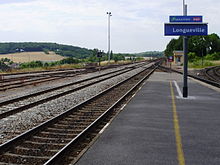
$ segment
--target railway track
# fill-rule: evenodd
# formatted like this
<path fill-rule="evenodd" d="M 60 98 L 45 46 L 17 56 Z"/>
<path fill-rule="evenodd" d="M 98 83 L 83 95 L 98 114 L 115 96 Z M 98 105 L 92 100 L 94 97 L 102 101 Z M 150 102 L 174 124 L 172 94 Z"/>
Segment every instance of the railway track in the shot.
<path fill-rule="evenodd" d="M 94 84 L 99 83 L 106 80 L 111 78 L 125 73 L 128 72 L 137 67 L 140 67 L 146 64 L 137 64 L 137 65 L 110 72 L 105 74 L 103 74 L 93 77 L 78 81 L 60 86 L 56 87 L 46 90 L 16 98 L 12 99 L 2 102 L 0 102 L 0 119 L 10 116 L 33 107 L 44 103 L 58 98 L 77 91 L 81 89 L 85 88 Z"/>
<path fill-rule="evenodd" d="M 208 78 L 209 80 L 214 81 L 220 83 L 220 66 L 214 66 L 216 67 L 212 67 L 204 69 L 204 70 L 203 73 L 204 71 L 204 76 Z"/>
<path fill-rule="evenodd" d="M 60 75 L 68 73 L 72 73 L 85 70 L 86 69 L 64 69 L 60 70 L 53 70 L 43 71 L 27 72 L 14 73 L 4 74 L 0 74 L 0 77 L 2 77 L 1 81 L 6 82 L 15 81 L 17 79 L 30 78 L 37 77 L 41 77 L 55 75 Z"/>
<path fill-rule="evenodd" d="M 45 82 L 61 79 L 65 77 L 73 77 L 79 74 L 86 73 L 89 71 L 83 70 L 78 71 L 74 70 L 67 71 L 62 71 L 50 73 L 39 73 L 35 75 L 31 74 L 30 75 L 26 74 L 21 76 L 15 77 L 11 77 L 2 79 L 0 82 L 0 91 L 5 91 L 9 89 L 12 89 L 26 86 L 30 85 L 34 85 Z"/>
<path fill-rule="evenodd" d="M 76 159 L 79 154 L 92 140 L 104 125 L 120 107 L 122 102 L 148 77 L 153 73 L 156 68 L 156 65 L 152 68 L 146 68 L 137 74 L 109 88 L 84 102 L 79 104 L 65 112 L 20 135 L 9 141 L 1 145 L 0 146 L 0 164 L 48 164 L 68 164 Z"/>
<path fill-rule="evenodd" d="M 12 89 L 26 86 L 31 85 L 35 85 L 37 84 L 51 81 L 69 77 L 73 77 L 79 74 L 89 73 L 92 72 L 97 71 L 97 68 L 93 68 L 95 69 L 67 69 L 59 70 L 47 71 L 43 71 L 24 73 L 4 74 L 0 74 L 0 91 L 5 91 L 9 89 Z M 118 67 L 118 65 L 109 65 L 111 66 L 102 67 L 102 70 L 105 69 L 111 68 Z M 124 64 L 125 66 L 130 64 Z"/>
<path fill-rule="evenodd" d="M 190 77 L 206 83 L 213 86 L 220 88 L 220 82 L 215 80 L 216 81 L 208 79 L 207 76 L 205 79 L 204 76 L 205 78 L 204 74 L 199 75 L 201 76 L 188 74 L 188 77 Z M 181 71 L 179 71 L 165 67 L 160 65 L 159 68 L 164 71 L 169 72 L 171 71 L 174 72 L 181 74 L 183 74 L 183 72 Z M 219 68 L 217 72 L 219 73 Z"/>

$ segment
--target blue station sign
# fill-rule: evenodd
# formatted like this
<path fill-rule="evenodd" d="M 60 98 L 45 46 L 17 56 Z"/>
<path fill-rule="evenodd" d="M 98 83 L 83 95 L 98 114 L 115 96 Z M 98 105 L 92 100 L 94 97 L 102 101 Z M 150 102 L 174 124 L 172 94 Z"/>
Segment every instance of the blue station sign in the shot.
<path fill-rule="evenodd" d="M 165 34 L 165 36 L 192 36 L 197 35 L 195 36 L 204 35 L 208 35 L 208 25 L 205 23 L 189 24 L 184 23 L 186 24 L 169 23 L 166 23 L 164 28 Z"/>
<path fill-rule="evenodd" d="M 201 16 L 171 16 L 169 17 L 170 21 L 171 22 L 203 22 L 203 17 Z"/>

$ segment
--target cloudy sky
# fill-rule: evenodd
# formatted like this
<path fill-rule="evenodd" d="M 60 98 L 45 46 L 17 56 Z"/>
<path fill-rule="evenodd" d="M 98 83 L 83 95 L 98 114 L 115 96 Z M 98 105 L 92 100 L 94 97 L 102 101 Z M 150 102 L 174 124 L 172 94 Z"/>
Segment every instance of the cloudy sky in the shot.
<path fill-rule="evenodd" d="M 53 42 L 89 48 L 91 49 L 96 48 L 107 51 L 107 11 L 111 11 L 113 16 L 111 18 L 111 49 L 115 52 L 140 52 L 152 50 L 164 50 L 167 44 L 172 37 L 164 37 L 163 26 L 164 22 L 168 22 L 169 15 L 182 15 L 182 0 L 0 0 L 0 42 L 9 42 L 14 41 L 18 42 L 22 41 Z M 219 19 L 220 11 L 220 0 L 186 0 L 188 7 L 188 15 L 204 15 L 204 22 L 209 22 L 209 33 L 216 33 L 220 36 L 220 23 Z"/>

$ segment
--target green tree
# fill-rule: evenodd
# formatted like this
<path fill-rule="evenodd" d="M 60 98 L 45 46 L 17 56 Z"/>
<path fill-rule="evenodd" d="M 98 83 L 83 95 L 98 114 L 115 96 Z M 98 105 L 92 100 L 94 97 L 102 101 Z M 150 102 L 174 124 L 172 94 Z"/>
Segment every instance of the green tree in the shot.
<path fill-rule="evenodd" d="M 66 58 L 60 61 L 60 64 L 75 64 L 80 63 L 80 60 L 79 60 L 72 57 L 68 57 L 70 58 Z"/>
<path fill-rule="evenodd" d="M 165 54 L 167 56 L 173 56 L 173 51 L 176 50 L 182 50 L 183 48 L 182 43 L 183 45 L 182 39 L 183 41 L 182 37 L 177 38 L 179 39 L 172 39 L 168 44 L 166 47 Z"/>
<path fill-rule="evenodd" d="M 191 36 L 189 39 L 188 45 L 189 49 L 189 52 L 191 52 L 195 53 L 196 57 L 200 57 L 204 56 L 208 54 L 212 54 L 216 52 L 220 52 L 220 39 L 218 35 L 213 33 L 207 36 Z M 177 38 L 179 39 L 173 39 L 168 43 L 166 47 L 165 54 L 167 56 L 172 56 L 174 50 L 182 50 L 183 41 L 182 37 Z"/>
<path fill-rule="evenodd" d="M 113 59 L 113 51 L 111 49 L 110 56 L 110 60 Z"/>

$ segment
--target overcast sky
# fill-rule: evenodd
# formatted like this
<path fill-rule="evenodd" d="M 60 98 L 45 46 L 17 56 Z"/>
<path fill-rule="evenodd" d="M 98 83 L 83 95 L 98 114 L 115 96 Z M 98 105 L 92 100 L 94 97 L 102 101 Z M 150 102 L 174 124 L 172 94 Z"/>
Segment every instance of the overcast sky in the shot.
<path fill-rule="evenodd" d="M 53 42 L 89 48 L 91 49 L 96 48 L 107 51 L 107 11 L 111 11 L 113 16 L 111 18 L 111 49 L 115 52 L 141 52 L 153 50 L 157 50 L 161 51 L 165 49 L 166 45 L 171 39 L 173 37 L 164 37 L 163 23 L 169 21 L 169 15 L 182 15 L 182 0 L 0 0 L 0 42 L 10 42 L 14 41 L 18 42 L 22 41 Z M 219 19 L 220 13 L 220 0 L 186 0 L 188 7 L 188 15 L 204 15 L 204 22 L 209 22 L 209 33 L 216 33 L 220 36 L 220 23 Z"/>

